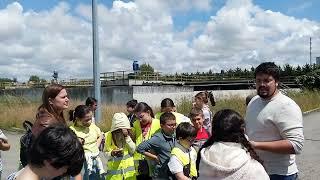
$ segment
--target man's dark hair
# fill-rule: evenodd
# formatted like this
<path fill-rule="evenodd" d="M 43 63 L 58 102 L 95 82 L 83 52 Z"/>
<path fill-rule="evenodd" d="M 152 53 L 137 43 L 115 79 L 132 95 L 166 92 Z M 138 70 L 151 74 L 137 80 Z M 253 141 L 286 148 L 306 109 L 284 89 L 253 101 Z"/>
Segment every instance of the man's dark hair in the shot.
<path fill-rule="evenodd" d="M 92 97 L 88 97 L 86 100 L 85 104 L 86 106 L 90 106 L 94 104 L 95 103 L 97 103 L 97 100 L 96 99 Z"/>
<path fill-rule="evenodd" d="M 186 122 L 181 122 L 183 123 L 180 123 L 176 129 L 176 137 L 177 139 L 182 138 L 180 139 L 185 139 L 189 137 L 192 137 L 193 138 L 197 136 L 197 131 L 194 126 L 193 127 L 190 123 Z"/>
<path fill-rule="evenodd" d="M 255 73 L 255 79 L 258 74 L 264 74 L 271 75 L 275 80 L 276 81 L 278 82 L 280 79 L 280 72 L 278 66 L 273 62 L 265 62 L 263 63 L 262 63 L 256 68 Z"/>
<path fill-rule="evenodd" d="M 127 108 L 128 107 L 130 107 L 134 109 L 138 102 L 137 100 L 133 99 L 129 101 L 126 103 Z"/>
<path fill-rule="evenodd" d="M 65 125 L 58 125 L 52 126 L 47 128 L 40 133 L 31 146 L 29 153 L 29 164 L 30 164 L 36 167 L 44 167 L 44 161 L 47 160 L 54 168 L 58 169 L 62 167 L 67 166 L 68 168 L 66 174 L 63 176 L 75 176 L 81 172 L 82 167 L 85 160 L 84 154 L 84 150 L 82 146 L 75 133 Z"/>
<path fill-rule="evenodd" d="M 166 121 L 171 120 L 176 120 L 176 119 L 175 115 L 170 112 L 167 112 L 163 113 L 160 117 L 160 124 L 164 124 L 162 125 L 166 124 Z"/>

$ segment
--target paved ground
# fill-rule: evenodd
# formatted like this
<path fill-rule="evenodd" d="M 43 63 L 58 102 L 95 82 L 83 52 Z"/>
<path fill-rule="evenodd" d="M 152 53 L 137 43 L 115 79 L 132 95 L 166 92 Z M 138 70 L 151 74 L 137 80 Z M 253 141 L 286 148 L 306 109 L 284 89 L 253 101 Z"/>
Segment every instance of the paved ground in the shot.
<path fill-rule="evenodd" d="M 320 112 L 315 112 L 304 116 L 304 133 L 305 139 L 304 148 L 302 154 L 297 156 L 297 162 L 300 173 L 299 175 L 301 180 L 319 180 L 320 178 L 320 164 L 319 166 L 320 160 Z"/>
<path fill-rule="evenodd" d="M 306 180 L 320 180 L 320 164 L 319 166 L 320 160 L 320 112 L 314 112 L 304 116 L 304 127 L 305 141 L 304 148 L 302 154 L 297 156 L 297 161 L 300 172 L 299 179 Z M 2 179 L 4 179 L 12 172 L 16 171 L 18 167 L 19 151 L 19 139 L 21 134 L 13 132 L 4 132 L 8 138 L 11 145 L 11 150 L 8 152 L 2 152 L 2 156 L 4 168 L 2 175 Z"/>

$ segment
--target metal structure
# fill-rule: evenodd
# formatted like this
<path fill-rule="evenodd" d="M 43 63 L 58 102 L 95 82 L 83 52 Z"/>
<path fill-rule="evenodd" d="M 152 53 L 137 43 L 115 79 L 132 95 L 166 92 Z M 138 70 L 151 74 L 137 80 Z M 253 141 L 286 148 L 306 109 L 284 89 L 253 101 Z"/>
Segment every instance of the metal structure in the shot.
<path fill-rule="evenodd" d="M 98 26 L 97 21 L 98 23 L 97 12 L 97 0 L 92 0 L 92 23 L 93 43 L 93 66 L 94 86 L 94 95 L 97 100 L 98 109 L 95 111 L 95 121 L 98 123 L 101 119 L 101 90 L 100 92 L 101 84 L 100 79 L 99 60 L 99 50 L 98 31 Z"/>
<path fill-rule="evenodd" d="M 312 38 L 310 36 L 310 65 L 312 65 Z"/>

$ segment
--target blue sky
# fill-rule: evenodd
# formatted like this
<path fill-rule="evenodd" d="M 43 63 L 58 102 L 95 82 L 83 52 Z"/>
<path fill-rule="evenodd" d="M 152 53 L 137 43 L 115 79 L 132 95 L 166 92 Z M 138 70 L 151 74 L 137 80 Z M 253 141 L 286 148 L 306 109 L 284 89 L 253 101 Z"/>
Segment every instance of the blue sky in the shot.
<path fill-rule="evenodd" d="M 320 21 L 320 12 L 319 14 L 320 0 L 253 0 L 254 3 L 264 9 L 269 9 L 276 12 L 280 12 L 284 14 L 298 18 L 305 18 L 316 21 Z M 190 21 L 200 21 L 205 22 L 209 20 L 210 16 L 214 15 L 221 7 L 225 4 L 226 0 L 211 0 L 212 5 L 212 9 L 206 12 L 202 12 L 194 10 L 186 11 L 188 12 L 180 12 L 174 13 L 173 19 L 175 23 L 176 30 L 181 30 L 187 26 Z M 24 8 L 24 10 L 29 10 L 31 9 L 37 11 L 42 10 L 46 10 L 51 8 L 58 4 L 62 0 L 22 0 L 18 1 Z M 71 5 L 71 9 L 75 7 L 80 3 L 86 4 L 90 4 L 92 0 L 68 0 L 64 1 Z M 111 9 L 113 0 L 97 0 L 98 3 L 102 3 Z M 0 8 L 4 8 L 8 4 L 16 1 L 13 0 L 1 0 Z M 129 2 L 129 0 L 122 0 L 125 2 Z"/>
<path fill-rule="evenodd" d="M 132 60 L 137 60 L 141 63 L 148 63 L 154 67 L 156 71 L 165 73 L 207 71 L 218 72 L 238 67 L 249 68 L 267 60 L 275 62 L 280 65 L 288 63 L 294 65 L 303 65 L 309 61 L 309 38 L 313 36 L 313 59 L 320 54 L 320 13 L 317 13 L 320 4 L 319 0 L 306 1 L 300 0 L 151 0 L 121 1 L 99 0 L 99 32 L 101 71 L 131 71 Z M 0 77 L 16 78 L 24 80 L 33 75 L 41 74 L 41 78 L 51 79 L 53 70 L 57 70 L 62 79 L 75 78 L 87 78 L 91 76 L 92 68 L 91 5 L 91 0 L 70 0 L 66 1 L 50 0 L 23 0 L 19 1 L 7 0 L 0 0 Z"/>

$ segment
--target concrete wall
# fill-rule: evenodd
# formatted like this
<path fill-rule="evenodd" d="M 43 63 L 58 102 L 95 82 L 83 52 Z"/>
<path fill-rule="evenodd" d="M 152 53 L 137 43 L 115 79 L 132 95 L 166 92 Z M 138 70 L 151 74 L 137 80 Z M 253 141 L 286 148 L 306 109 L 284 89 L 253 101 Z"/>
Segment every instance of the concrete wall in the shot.
<path fill-rule="evenodd" d="M 160 107 L 160 104 L 163 98 L 170 98 L 175 102 L 179 101 L 181 98 L 186 97 L 192 97 L 193 95 L 193 87 L 173 86 L 133 86 L 133 98 L 139 101 L 141 101 L 145 102 L 150 105 L 150 106 L 155 107 L 155 106 Z"/>
<path fill-rule="evenodd" d="M 125 104 L 127 101 L 132 99 L 133 89 L 132 87 L 126 86 L 117 86 L 115 87 L 101 87 L 101 95 L 102 103 L 111 104 Z M 43 90 L 43 88 L 30 88 L 26 89 L 16 89 L 2 90 L 0 91 L 0 95 L 7 95 L 20 96 L 32 101 L 36 101 L 40 102 Z M 84 101 L 87 97 L 92 96 L 94 96 L 94 88 L 92 87 L 75 87 L 73 88 L 67 88 L 67 90 L 71 100 L 77 100 Z"/>
<path fill-rule="evenodd" d="M 119 104 L 125 105 L 127 101 L 131 100 L 133 98 L 147 103 L 153 107 L 159 107 L 162 99 L 167 98 L 171 98 L 177 105 L 182 98 L 192 101 L 194 96 L 201 91 L 194 91 L 193 86 L 115 86 L 113 87 L 101 87 L 101 93 L 102 103 L 111 104 Z M 0 95 L 5 94 L 9 94 L 23 97 L 29 99 L 33 101 L 40 101 L 43 90 L 42 88 L 34 88 L 32 89 L 20 89 L 4 90 L 0 91 Z M 253 89 L 248 89 L 246 90 L 216 90 L 212 91 L 216 100 L 227 99 L 237 96 L 244 99 L 250 94 L 257 92 Z M 67 90 L 69 95 L 72 100 L 78 100 L 83 101 L 89 96 L 94 96 L 94 91 L 93 87 L 77 87 L 75 88 L 68 88 Z M 299 90 L 297 89 L 290 89 L 293 90 Z"/>

